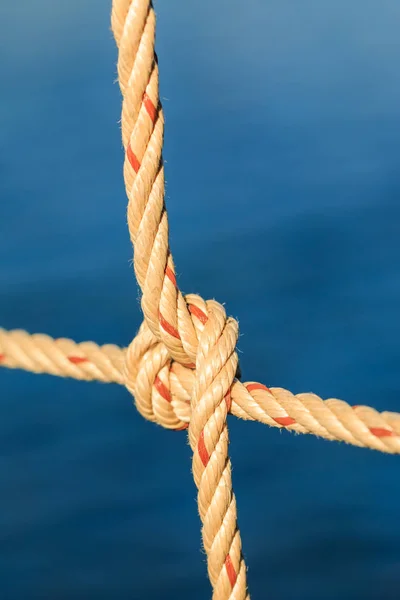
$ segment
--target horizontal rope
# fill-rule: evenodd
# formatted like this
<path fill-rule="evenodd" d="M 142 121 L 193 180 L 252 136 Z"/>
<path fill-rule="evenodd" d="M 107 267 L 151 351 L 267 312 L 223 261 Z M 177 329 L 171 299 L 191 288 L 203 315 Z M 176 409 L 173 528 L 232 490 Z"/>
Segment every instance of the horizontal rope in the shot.
<path fill-rule="evenodd" d="M 313 393 L 294 394 L 282 388 L 269 388 L 257 382 L 243 383 L 236 379 L 230 389 L 229 412 L 239 418 L 254 421 L 300 433 L 308 433 L 330 440 L 344 441 L 353 445 L 375 449 L 383 452 L 400 453 L 400 414 L 386 411 L 381 413 L 367 406 L 351 406 L 342 400 L 334 399 L 323 400 Z M 30 334 L 22 330 L 8 331 L 0 328 L 0 366 L 82 380 L 125 384 L 124 366 L 128 350 L 111 344 L 100 346 L 92 342 L 77 343 L 69 339 L 55 339 L 43 334 Z M 195 375 L 193 370 L 172 360 L 168 372 L 156 377 L 153 386 L 155 399 L 172 407 L 175 419 L 172 425 L 157 417 L 157 413 L 143 414 L 147 418 L 169 428 L 182 429 L 191 421 L 190 393 L 193 388 Z M 145 410 L 138 406 L 142 415 Z"/>

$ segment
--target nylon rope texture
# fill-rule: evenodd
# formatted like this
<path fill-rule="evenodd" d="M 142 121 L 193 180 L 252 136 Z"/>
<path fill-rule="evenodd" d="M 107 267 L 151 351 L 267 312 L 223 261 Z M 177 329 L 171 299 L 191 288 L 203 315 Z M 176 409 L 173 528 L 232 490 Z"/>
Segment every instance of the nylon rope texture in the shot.
<path fill-rule="evenodd" d="M 0 328 L 0 365 L 12 369 L 22 369 L 36 373 L 43 373 L 80 380 L 129 385 L 139 411 L 145 418 L 169 429 L 186 429 L 190 420 L 190 400 L 194 377 L 193 369 L 184 367 L 175 361 L 168 361 L 167 369 L 153 370 L 148 388 L 142 383 L 135 394 L 135 377 L 128 383 L 124 378 L 124 365 L 128 350 L 111 344 L 100 346 L 92 342 L 77 343 L 68 339 L 55 339 L 43 334 L 30 334 L 21 330 L 7 331 Z M 299 433 L 309 433 L 329 440 L 342 441 L 353 445 L 390 453 L 400 453 L 400 414 L 392 412 L 379 412 L 367 406 L 351 406 L 342 400 L 334 399 L 323 400 L 315 394 L 305 393 L 295 395 L 286 389 L 269 387 L 256 382 L 241 382 L 235 378 L 231 390 L 230 413 L 241 419 L 256 421 L 274 427 L 282 428 Z M 137 371 L 141 377 L 147 377 L 149 372 L 138 366 Z M 135 350 L 130 360 L 135 360 Z"/>

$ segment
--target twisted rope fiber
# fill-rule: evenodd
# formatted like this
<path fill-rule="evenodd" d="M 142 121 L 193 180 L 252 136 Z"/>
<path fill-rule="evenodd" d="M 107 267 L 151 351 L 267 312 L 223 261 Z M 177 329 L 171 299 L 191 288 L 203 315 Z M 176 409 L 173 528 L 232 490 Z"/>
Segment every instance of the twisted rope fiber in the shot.
<path fill-rule="evenodd" d="M 118 76 L 123 99 L 121 123 L 123 144 L 125 149 L 124 176 L 128 202 L 128 226 L 134 249 L 134 268 L 142 293 L 141 304 L 146 325 L 128 350 L 125 363 L 125 375 L 127 386 L 138 399 L 151 394 L 150 378 L 152 373 L 168 369 L 168 362 L 172 359 L 184 367 L 195 367 L 195 377 L 190 399 L 191 415 L 188 431 L 189 442 L 193 452 L 192 471 L 198 491 L 198 504 L 202 527 L 203 544 L 207 555 L 209 577 L 213 588 L 213 600 L 248 599 L 245 565 L 241 549 L 241 540 L 237 522 L 236 502 L 232 487 L 230 460 L 228 454 L 229 439 L 227 425 L 229 394 L 239 364 L 235 350 L 238 334 L 237 321 L 226 317 L 223 305 L 211 300 L 206 302 L 198 297 L 184 298 L 177 285 L 174 265 L 169 246 L 168 220 L 164 202 L 164 171 L 162 155 L 164 121 L 158 87 L 158 67 L 154 49 L 155 37 L 155 13 L 150 0 L 114 0 L 112 7 L 112 27 L 118 48 Z M 148 348 L 143 356 L 143 346 Z"/>
<path fill-rule="evenodd" d="M 248 598 L 245 563 L 242 556 L 235 497 L 232 488 L 228 443 L 227 414 L 231 412 L 241 418 L 260 421 L 267 424 L 392 453 L 400 453 L 400 414 L 386 412 L 380 413 L 366 406 L 351 407 L 343 401 L 332 399 L 324 401 L 314 394 L 293 395 L 283 388 L 270 388 L 255 382 L 242 383 L 237 379 L 238 359 L 235 351 L 238 335 L 237 321 L 227 317 L 221 304 L 213 300 L 206 301 L 195 295 L 183 296 L 178 287 L 168 239 L 168 220 L 164 202 L 164 171 L 162 157 L 164 122 L 158 87 L 158 67 L 154 50 L 155 34 L 155 14 L 150 0 L 113 0 L 112 27 L 119 51 L 118 74 L 123 99 L 121 124 L 123 145 L 125 150 L 124 176 L 128 201 L 128 226 L 134 249 L 134 268 L 142 293 L 143 325 L 127 350 L 113 345 L 98 346 L 92 342 L 77 343 L 64 339 L 55 340 L 45 335 L 30 335 L 25 332 L 0 330 L 0 365 L 82 379 L 124 384 L 134 396 L 139 411 L 145 418 L 172 429 L 187 429 L 193 454 L 193 476 L 198 489 L 199 512 L 203 525 L 202 532 L 214 600 L 243 600 Z"/>
<path fill-rule="evenodd" d="M 287 390 L 280 388 L 268 388 L 260 383 L 250 382 L 243 383 L 236 378 L 231 388 L 229 412 L 239 418 L 253 421 L 299 433 L 308 433 L 330 440 L 343 441 L 353 445 L 395 454 L 400 452 L 400 413 L 386 412 L 381 413 L 367 406 L 352 406 L 338 399 L 323 400 L 315 394 L 307 393 L 294 395 Z M 127 350 L 111 344 L 100 346 L 92 342 L 76 343 L 68 339 L 55 339 L 43 334 L 30 335 L 22 330 L 8 331 L 0 328 L 0 366 L 23 369 L 37 373 L 43 373 L 80 380 L 125 384 L 124 371 Z M 156 339 L 147 334 L 147 345 L 140 347 L 145 341 L 142 331 L 131 346 L 131 362 L 138 355 L 136 370 L 150 382 L 147 388 L 143 383 L 137 387 L 146 391 L 135 398 L 137 408 L 144 417 L 166 428 L 179 430 L 188 427 L 191 413 L 190 400 L 195 378 L 193 369 L 184 367 L 173 361 L 167 362 L 167 370 L 164 366 L 157 372 L 153 361 L 143 354 L 159 352 Z M 150 372 L 141 365 L 143 361 L 150 365 Z"/>

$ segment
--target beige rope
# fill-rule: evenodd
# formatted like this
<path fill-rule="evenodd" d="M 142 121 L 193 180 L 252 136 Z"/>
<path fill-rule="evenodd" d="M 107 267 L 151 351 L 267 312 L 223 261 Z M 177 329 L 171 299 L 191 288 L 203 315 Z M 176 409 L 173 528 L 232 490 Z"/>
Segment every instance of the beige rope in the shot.
<path fill-rule="evenodd" d="M 54 339 L 44 334 L 30 334 L 22 330 L 7 331 L 0 328 L 0 366 L 21 369 L 36 373 L 44 373 L 58 376 L 90 381 L 95 380 L 106 382 L 124 383 L 122 371 L 126 351 L 112 344 L 100 346 L 92 342 L 76 343 L 69 339 Z"/>
<path fill-rule="evenodd" d="M 154 49 L 155 37 L 155 14 L 150 0 L 113 0 L 112 27 L 119 50 L 118 72 L 123 101 L 121 124 L 123 145 L 125 149 L 124 177 L 128 201 L 128 225 L 134 249 L 134 264 L 136 276 L 142 292 L 142 308 L 148 332 L 142 331 L 149 343 L 151 334 L 161 344 L 147 350 L 143 361 L 144 379 L 138 379 L 137 366 L 138 350 L 136 342 L 126 361 L 126 381 L 136 382 L 131 389 L 138 397 L 143 393 L 148 397 L 151 392 L 148 376 L 150 371 L 166 370 L 168 361 L 172 359 L 184 367 L 195 366 L 195 379 L 190 398 L 192 415 L 189 425 L 189 440 L 193 453 L 193 476 L 198 489 L 199 512 L 203 525 L 202 531 L 204 547 L 207 553 L 209 577 L 213 587 L 213 600 L 247 599 L 246 570 L 242 556 L 235 499 L 233 494 L 228 453 L 227 408 L 224 400 L 234 381 L 237 365 L 235 349 L 238 331 L 234 319 L 227 319 L 223 307 L 214 301 L 204 302 L 200 297 L 192 302 L 184 298 L 177 285 L 174 266 L 168 240 L 168 220 L 164 202 L 164 170 L 162 156 L 164 121 L 158 90 L 158 67 Z M 135 361 L 128 360 L 134 355 Z M 144 383 L 143 389 L 138 385 Z"/>
<path fill-rule="evenodd" d="M 125 151 L 124 176 L 128 201 L 128 226 L 134 249 L 134 268 L 142 293 L 143 325 L 128 349 L 121 349 L 113 345 L 98 346 L 92 342 L 77 343 L 66 339 L 55 340 L 45 335 L 30 335 L 23 331 L 0 331 L 0 365 L 79 379 L 114 382 L 126 385 L 135 398 L 137 408 L 144 417 L 172 429 L 189 429 L 189 440 L 193 453 L 193 476 L 198 489 L 199 512 L 203 525 L 202 532 L 214 600 L 244 600 L 248 598 L 245 563 L 242 556 L 235 497 L 233 493 L 228 446 L 227 413 L 231 412 L 240 418 L 258 421 L 270 425 L 391 453 L 400 453 L 400 414 L 386 412 L 380 413 L 366 406 L 353 407 L 337 399 L 324 400 L 313 394 L 294 395 L 281 388 L 270 388 L 255 382 L 241 383 L 238 379 L 238 361 L 235 349 L 238 335 L 237 321 L 227 317 L 221 304 L 192 295 L 183 296 L 177 285 L 174 266 L 168 239 L 168 220 L 164 202 L 164 170 L 162 158 L 164 123 L 158 88 L 158 67 L 154 50 L 155 36 L 155 14 L 150 0 L 112 0 L 112 27 L 119 50 L 118 73 L 122 97 L 122 140 Z"/>
<path fill-rule="evenodd" d="M 99 346 L 92 342 L 76 343 L 68 339 L 53 339 L 46 335 L 38 334 L 30 335 L 23 330 L 7 331 L 0 328 L 0 366 L 90 381 L 125 384 L 134 396 L 136 405 L 140 413 L 147 419 L 169 429 L 185 429 L 190 422 L 191 412 L 190 400 L 195 381 L 195 371 L 169 359 L 163 347 L 143 324 L 137 337 L 127 350 L 113 345 Z M 367 406 L 351 406 L 342 400 L 334 399 L 323 400 L 315 394 L 305 393 L 295 395 L 282 388 L 267 387 L 255 382 L 241 382 L 235 379 L 230 392 L 229 412 L 239 418 L 253 421 L 299 433 L 312 434 L 330 440 L 343 441 L 353 445 L 391 453 L 400 453 L 400 413 L 386 412 L 381 413 Z"/>

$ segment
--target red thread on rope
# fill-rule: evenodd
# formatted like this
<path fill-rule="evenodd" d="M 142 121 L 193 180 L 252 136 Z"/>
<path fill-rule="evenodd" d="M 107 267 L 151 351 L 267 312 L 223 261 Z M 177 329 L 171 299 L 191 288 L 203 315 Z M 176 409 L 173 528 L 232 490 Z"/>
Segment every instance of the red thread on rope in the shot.
<path fill-rule="evenodd" d="M 199 455 L 204 466 L 205 467 L 206 467 L 209 461 L 209 455 L 205 445 L 204 438 L 204 431 L 202 431 L 199 438 L 198 445 L 198 449 Z"/>
<path fill-rule="evenodd" d="M 270 389 L 266 386 L 262 384 L 258 383 L 247 384 L 246 388 L 249 392 L 255 390 L 263 390 L 268 392 L 271 393 Z"/>
<path fill-rule="evenodd" d="M 396 435 L 393 431 L 383 428 L 378 428 L 372 427 L 371 429 L 370 427 L 370 432 L 374 435 L 378 437 L 391 437 Z"/>
<path fill-rule="evenodd" d="M 230 581 L 232 588 L 233 588 L 236 582 L 237 578 L 237 574 L 233 565 L 229 554 L 228 554 L 225 561 L 225 565 L 228 577 Z"/>
<path fill-rule="evenodd" d="M 88 358 L 82 357 L 72 355 L 67 357 L 67 360 L 73 364 L 79 364 L 87 362 L 90 362 Z M 4 354 L 0 354 L 0 362 L 6 360 L 6 355 Z"/>
<path fill-rule="evenodd" d="M 230 388 L 225 396 L 225 400 L 227 408 L 227 412 L 229 413 L 231 409 L 232 403 L 231 393 L 231 389 Z"/>
<path fill-rule="evenodd" d="M 140 163 L 136 156 L 133 152 L 129 143 L 126 150 L 126 154 L 129 161 L 132 167 L 136 173 L 138 172 L 140 167 Z"/>
<path fill-rule="evenodd" d="M 296 420 L 290 417 L 291 416 L 288 416 L 284 417 L 273 417 L 274 420 L 279 424 L 286 427 L 288 426 L 296 423 Z"/>
<path fill-rule="evenodd" d="M 177 286 L 176 277 L 174 271 L 167 265 L 165 269 L 165 273 L 166 275 L 174 285 L 176 288 Z"/>
<path fill-rule="evenodd" d="M 159 314 L 159 320 L 160 324 L 164 330 L 172 336 L 180 340 L 180 336 L 178 331 L 169 323 L 166 320 L 161 313 L 160 311 Z"/>
<path fill-rule="evenodd" d="M 204 324 L 206 324 L 208 320 L 208 316 L 199 308 L 196 305 L 190 304 L 188 306 L 190 313 L 194 315 Z"/>
<path fill-rule="evenodd" d="M 157 376 L 154 382 L 154 385 L 158 392 L 167 402 L 171 403 L 171 395 L 169 390 L 159 377 Z"/>
<path fill-rule="evenodd" d="M 75 356 L 72 355 L 67 357 L 70 362 L 74 364 L 80 364 L 85 362 L 89 362 L 87 358 L 83 357 Z"/>
<path fill-rule="evenodd" d="M 149 96 L 148 96 L 146 92 L 145 91 L 143 98 L 143 103 L 149 116 L 153 123 L 154 125 L 157 119 L 157 110 Z"/>
<path fill-rule="evenodd" d="M 288 416 L 278 417 L 273 417 L 274 421 L 280 425 L 286 427 L 296 423 L 296 420 L 287 415 Z M 246 389 L 250 392 L 256 390 L 263 390 L 268 392 L 271 393 L 271 390 L 266 386 L 262 384 L 258 383 L 247 384 Z"/>

